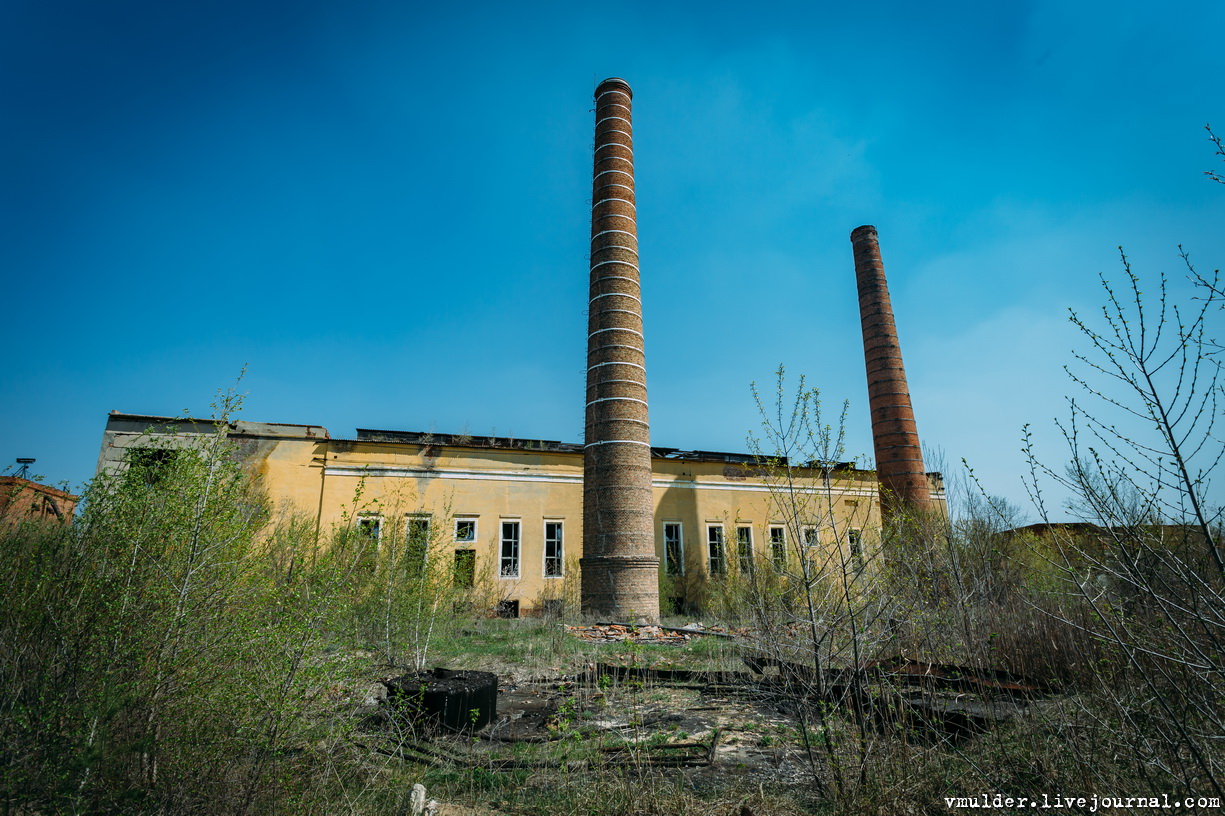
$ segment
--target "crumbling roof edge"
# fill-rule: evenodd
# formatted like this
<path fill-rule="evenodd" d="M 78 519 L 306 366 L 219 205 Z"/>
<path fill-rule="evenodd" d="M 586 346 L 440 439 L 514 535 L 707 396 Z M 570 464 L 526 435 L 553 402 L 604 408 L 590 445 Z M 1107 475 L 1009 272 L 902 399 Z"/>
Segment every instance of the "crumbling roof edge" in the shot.
<path fill-rule="evenodd" d="M 79 501 L 81 496 L 22 477 L 14 476 L 0 476 L 0 486 L 16 486 L 22 488 L 30 488 L 36 492 L 49 494 L 57 498 L 70 499 L 74 501 Z"/>
<path fill-rule="evenodd" d="M 282 423 L 235 420 L 228 423 L 230 434 L 255 438 L 287 438 L 330 439 L 330 434 L 325 427 L 315 424 Z M 108 413 L 108 428 L 113 421 L 124 421 L 136 423 L 145 423 L 150 426 L 167 425 L 185 425 L 209 427 L 215 426 L 216 420 L 210 418 L 204 419 L 186 416 L 174 417 L 140 414 L 130 414 L 113 410 Z M 301 434 L 277 433 L 261 433 L 261 428 L 276 429 L 301 429 Z"/>

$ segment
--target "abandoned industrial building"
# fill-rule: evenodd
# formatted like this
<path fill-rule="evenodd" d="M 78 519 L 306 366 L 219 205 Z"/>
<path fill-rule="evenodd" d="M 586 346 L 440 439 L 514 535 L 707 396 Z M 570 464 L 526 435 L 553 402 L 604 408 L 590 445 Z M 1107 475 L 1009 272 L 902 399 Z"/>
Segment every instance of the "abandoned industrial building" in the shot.
<path fill-rule="evenodd" d="M 782 504 L 770 470 L 750 455 L 657 447 L 650 441 L 635 198 L 630 86 L 614 77 L 596 87 L 589 278 L 588 316 L 585 439 L 578 443 L 359 429 L 353 439 L 336 439 L 320 426 L 237 422 L 229 432 L 277 506 L 311 516 L 321 533 L 347 523 L 377 538 L 391 530 L 406 535 L 429 533 L 464 582 L 493 582 L 501 609 L 512 613 L 542 610 L 562 596 L 561 585 L 577 571 L 583 610 L 624 620 L 659 621 L 661 578 L 680 601 L 692 600 L 702 582 L 771 565 L 781 568 L 804 552 L 836 552 L 839 562 L 859 570 L 879 553 L 879 530 L 892 519 L 939 510 L 944 501 L 940 475 L 925 473 L 874 226 L 861 226 L 852 232 L 877 471 L 858 470 L 849 464 L 801 469 L 800 493 L 822 503 L 821 511 L 800 519 Z M 213 430 L 209 422 L 115 413 L 107 419 L 98 472 L 118 470 L 147 450 L 172 449 Z"/>
<path fill-rule="evenodd" d="M 59 489 L 30 480 L 21 475 L 0 477 L 0 525 L 12 526 L 31 519 L 65 522 L 71 519 L 80 497 Z"/>
<path fill-rule="evenodd" d="M 430 531 L 434 557 L 447 559 L 464 582 L 484 582 L 506 609 L 527 614 L 561 600 L 563 581 L 573 579 L 583 553 L 583 446 L 578 443 L 359 429 L 353 439 L 334 438 L 324 427 L 237 421 L 228 430 L 239 456 L 260 479 L 278 511 L 306 515 L 325 533 L 349 523 L 374 536 Z M 675 579 L 681 593 L 694 591 L 701 581 L 772 566 L 796 557 L 790 522 L 767 470 L 757 466 L 752 455 L 651 447 L 651 545 L 662 575 Z M 834 547 L 834 529 L 856 532 L 842 541 L 848 563 L 871 558 L 880 521 L 876 473 L 844 465 L 837 468 L 828 493 L 814 480 L 808 490 L 833 512 L 833 519 L 802 526 L 805 547 Z M 114 413 L 107 419 L 98 471 L 115 473 L 147 451 L 180 449 L 215 431 L 212 422 Z M 932 474 L 931 495 L 942 497 L 940 478 Z M 658 578 L 652 573 L 652 591 L 658 592 Z"/>

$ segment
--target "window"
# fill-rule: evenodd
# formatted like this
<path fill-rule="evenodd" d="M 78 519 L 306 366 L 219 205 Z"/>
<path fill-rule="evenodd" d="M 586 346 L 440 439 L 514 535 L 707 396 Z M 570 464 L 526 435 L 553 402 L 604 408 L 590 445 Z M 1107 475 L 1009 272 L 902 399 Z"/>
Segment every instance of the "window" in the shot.
<path fill-rule="evenodd" d="M 684 575 L 684 559 L 682 526 L 681 522 L 665 522 L 664 527 L 665 571 L 666 575 Z"/>
<path fill-rule="evenodd" d="M 454 580 L 456 586 L 470 588 L 474 586 L 475 580 L 475 570 L 476 554 L 474 550 L 466 549 L 455 549 Z"/>
<path fill-rule="evenodd" d="M 709 571 L 710 575 L 726 575 L 726 565 L 724 543 L 724 529 L 722 525 L 708 525 L 708 539 Z"/>
<path fill-rule="evenodd" d="M 379 516 L 362 516 L 357 519 L 356 527 L 358 534 L 369 540 L 377 543 L 381 537 L 382 518 Z"/>
<path fill-rule="evenodd" d="M 499 576 L 505 578 L 518 578 L 520 574 L 520 522 L 503 520 L 501 524 L 501 540 Z"/>
<path fill-rule="evenodd" d="M 544 573 L 544 577 L 563 577 L 564 571 L 563 523 L 559 521 L 545 521 Z"/>
<path fill-rule="evenodd" d="M 416 544 L 423 545 L 428 543 L 430 531 L 430 516 L 427 514 L 412 514 L 407 517 L 406 522 L 406 533 L 407 539 L 410 545 Z"/>
<path fill-rule="evenodd" d="M 803 527 L 803 533 L 804 545 L 809 548 L 818 546 L 819 542 L 819 538 L 816 526 Z"/>
<path fill-rule="evenodd" d="M 857 572 L 862 571 L 864 566 L 862 544 L 861 531 L 857 529 L 851 529 L 848 533 L 848 538 L 850 555 L 853 567 Z"/>
<path fill-rule="evenodd" d="M 129 468 L 129 477 L 142 480 L 146 484 L 151 486 L 157 483 L 165 476 L 176 460 L 181 451 L 165 448 L 134 447 L 128 449 L 127 453 Z"/>
<path fill-rule="evenodd" d="M 748 526 L 737 526 L 737 548 L 738 564 L 740 572 L 746 575 L 751 573 L 754 565 L 753 560 L 752 527 Z"/>
<path fill-rule="evenodd" d="M 778 525 L 772 525 L 769 529 L 771 556 L 776 567 L 781 570 L 785 568 L 787 561 L 786 538 L 786 532 L 785 527 Z"/>
<path fill-rule="evenodd" d="M 425 566 L 428 560 L 430 540 L 430 526 L 431 522 L 429 514 L 412 514 L 406 518 L 406 560 L 410 570 L 417 570 Z"/>
<path fill-rule="evenodd" d="M 455 542 L 474 543 L 477 539 L 477 518 L 457 518 L 454 523 L 454 538 Z"/>

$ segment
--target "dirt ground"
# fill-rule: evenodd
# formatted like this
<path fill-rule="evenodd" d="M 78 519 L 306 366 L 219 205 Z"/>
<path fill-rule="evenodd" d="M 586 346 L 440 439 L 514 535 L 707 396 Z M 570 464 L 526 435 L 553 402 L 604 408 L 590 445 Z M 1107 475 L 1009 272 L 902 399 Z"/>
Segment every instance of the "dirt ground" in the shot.
<path fill-rule="evenodd" d="M 745 662 L 740 670 L 716 669 L 664 669 L 613 663 L 587 663 L 573 673 L 532 672 L 511 662 L 485 658 L 478 667 L 498 674 L 497 712 L 491 723 L 477 732 L 456 734 L 424 729 L 399 738 L 404 757 L 413 761 L 495 771 L 534 769 L 542 775 L 565 767 L 593 772 L 621 768 L 683 777 L 694 790 L 733 784 L 741 789 L 811 785 L 813 740 L 811 687 L 799 682 L 799 665 Z M 871 715 L 881 731 L 905 729 L 909 738 L 962 740 L 993 723 L 1024 715 L 1043 703 L 1042 694 L 1015 678 L 899 659 L 864 667 L 872 672 Z M 569 636 L 592 642 L 642 641 L 682 645 L 701 635 L 601 627 L 569 627 Z M 485 816 L 499 811 L 443 802 L 437 816 Z M 396 715 L 375 690 L 370 695 L 378 710 L 370 722 L 384 730 Z M 811 727 L 801 727 L 803 713 Z"/>

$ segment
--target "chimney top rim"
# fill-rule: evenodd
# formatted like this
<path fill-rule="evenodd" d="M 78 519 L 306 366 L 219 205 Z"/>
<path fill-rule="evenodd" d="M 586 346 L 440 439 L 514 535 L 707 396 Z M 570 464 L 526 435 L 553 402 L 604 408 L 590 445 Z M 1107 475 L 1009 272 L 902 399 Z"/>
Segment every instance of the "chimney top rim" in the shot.
<path fill-rule="evenodd" d="M 608 77 L 598 84 L 595 90 L 595 96 L 598 97 L 606 88 L 606 86 L 619 86 L 623 88 L 628 95 L 632 98 L 632 89 L 627 81 L 619 77 Z"/>
<path fill-rule="evenodd" d="M 851 235 L 851 240 L 855 240 L 857 236 L 864 235 L 869 233 L 876 234 L 877 232 L 876 227 L 872 225 L 862 225 L 852 230 Z"/>

